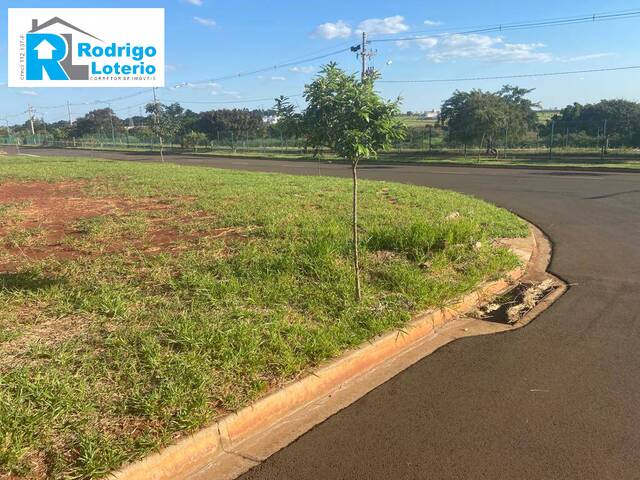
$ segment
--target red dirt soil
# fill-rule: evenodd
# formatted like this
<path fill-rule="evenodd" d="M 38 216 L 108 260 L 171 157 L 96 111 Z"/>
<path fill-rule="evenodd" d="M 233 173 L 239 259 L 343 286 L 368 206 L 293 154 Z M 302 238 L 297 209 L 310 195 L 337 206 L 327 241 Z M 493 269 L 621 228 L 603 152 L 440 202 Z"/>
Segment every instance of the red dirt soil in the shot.
<path fill-rule="evenodd" d="M 195 241 L 197 237 L 193 235 L 182 235 L 173 227 L 167 225 L 168 221 L 179 219 L 181 223 L 193 221 L 194 217 L 184 218 L 176 216 L 176 203 L 194 200 L 186 197 L 174 198 L 148 197 L 134 200 L 116 197 L 90 197 L 84 190 L 88 182 L 62 182 L 52 183 L 31 181 L 33 182 L 8 182 L 0 185 L 0 213 L 3 207 L 9 207 L 12 213 L 5 220 L 0 214 L 0 271 L 14 271 L 21 262 L 32 260 L 41 260 L 48 257 L 63 259 L 75 258 L 86 254 L 75 249 L 63 240 L 70 238 L 81 238 L 83 234 L 76 226 L 78 221 L 106 215 L 120 216 L 147 212 L 149 227 L 144 234 L 124 238 L 116 245 L 109 245 L 106 251 L 111 252 L 123 249 L 125 245 L 133 245 L 142 250 L 152 252 L 173 250 L 177 241 Z M 17 229 L 35 231 L 38 237 L 34 245 L 14 245 L 6 235 Z M 208 233 L 220 236 L 225 233 L 213 231 Z"/>

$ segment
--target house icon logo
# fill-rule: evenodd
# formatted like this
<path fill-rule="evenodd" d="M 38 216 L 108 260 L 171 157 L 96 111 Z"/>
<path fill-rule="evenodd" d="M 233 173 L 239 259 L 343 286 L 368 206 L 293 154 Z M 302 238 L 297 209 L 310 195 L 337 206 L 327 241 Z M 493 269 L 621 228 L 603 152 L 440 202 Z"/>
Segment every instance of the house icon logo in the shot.
<path fill-rule="evenodd" d="M 73 65 L 73 34 L 79 34 L 100 41 L 100 39 L 58 17 L 55 17 L 39 25 L 38 19 L 32 19 L 32 29 L 26 34 L 26 80 L 43 80 L 45 73 L 50 80 L 89 80 L 89 65 Z M 57 34 L 53 33 L 46 33 L 46 30 L 55 25 L 60 25 L 66 28 L 70 33 Z"/>

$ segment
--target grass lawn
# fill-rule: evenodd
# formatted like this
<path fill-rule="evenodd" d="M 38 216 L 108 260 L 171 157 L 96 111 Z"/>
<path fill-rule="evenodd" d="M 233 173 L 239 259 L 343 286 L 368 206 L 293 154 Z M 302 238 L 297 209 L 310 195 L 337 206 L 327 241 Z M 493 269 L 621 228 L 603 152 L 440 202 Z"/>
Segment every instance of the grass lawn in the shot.
<path fill-rule="evenodd" d="M 390 183 L 362 181 L 361 188 L 364 297 L 361 304 L 354 303 L 350 254 L 350 180 L 319 177 L 307 177 L 89 159 L 1 157 L 0 172 L 0 478 L 96 478 L 250 402 L 274 388 L 309 371 L 314 366 L 385 331 L 402 327 L 418 310 L 443 305 L 485 280 L 496 278 L 517 264 L 516 258 L 493 239 L 527 235 L 526 225 L 507 211 L 457 193 Z"/>
<path fill-rule="evenodd" d="M 564 168 L 568 167 L 582 169 L 597 168 L 620 169 L 640 169 L 640 153 L 636 150 L 612 150 L 610 155 L 601 160 L 597 149 L 558 149 L 550 159 L 544 149 L 526 149 L 509 151 L 506 159 L 501 151 L 500 158 L 482 156 L 478 159 L 476 149 L 470 149 L 466 158 L 456 151 L 438 150 L 437 144 L 432 152 L 412 149 L 393 150 L 382 154 L 373 162 L 384 163 L 403 163 L 499 166 L 550 167 Z M 211 150 L 201 149 L 197 151 L 177 150 L 167 150 L 167 154 L 179 153 L 178 154 L 232 158 L 251 158 L 292 160 L 316 162 L 345 162 L 330 152 L 324 152 L 319 158 L 315 158 L 312 153 L 304 154 L 297 148 L 283 149 L 270 147 L 263 149 L 259 148 L 239 149 L 224 148 Z M 136 152 L 142 152 L 159 155 L 159 151 L 147 148 L 129 147 L 105 147 L 101 148 L 77 147 L 81 150 Z"/>

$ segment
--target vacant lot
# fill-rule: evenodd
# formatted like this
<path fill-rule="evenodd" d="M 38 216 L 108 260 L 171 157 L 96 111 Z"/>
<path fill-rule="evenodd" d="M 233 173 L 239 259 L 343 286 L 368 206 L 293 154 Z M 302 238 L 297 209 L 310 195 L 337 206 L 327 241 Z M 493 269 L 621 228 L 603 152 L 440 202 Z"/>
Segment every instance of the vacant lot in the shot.
<path fill-rule="evenodd" d="M 341 179 L 300 177 L 94 160 L 55 158 L 45 160 L 5 157 L 0 160 L 0 478 L 96 478 L 224 415 L 330 358 L 388 329 L 399 328 L 418 310 L 440 305 L 515 266 L 516 259 L 493 241 L 498 238 L 526 235 L 526 226 L 510 213 L 469 197 L 450 192 L 379 182 L 361 182 L 364 297 L 362 304 L 354 303 L 349 238 L 349 182 Z"/>

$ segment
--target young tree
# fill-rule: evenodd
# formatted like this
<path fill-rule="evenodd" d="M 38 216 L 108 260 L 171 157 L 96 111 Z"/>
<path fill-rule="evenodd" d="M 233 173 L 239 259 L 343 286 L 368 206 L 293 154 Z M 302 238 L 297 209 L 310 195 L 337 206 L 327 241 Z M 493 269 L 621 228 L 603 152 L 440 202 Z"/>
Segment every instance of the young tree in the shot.
<path fill-rule="evenodd" d="M 208 139 L 207 135 L 201 132 L 191 131 L 182 136 L 182 142 L 183 146 L 188 148 L 192 148 L 197 151 L 198 146 L 202 146 L 208 144 Z"/>
<path fill-rule="evenodd" d="M 302 113 L 301 125 L 310 145 L 315 148 L 327 147 L 334 151 L 338 156 L 351 162 L 353 183 L 352 196 L 352 225 L 353 259 L 355 275 L 355 294 L 357 301 L 361 299 L 359 256 L 358 217 L 358 181 L 357 168 L 360 161 L 377 157 L 379 151 L 387 149 L 395 142 L 404 138 L 405 128 L 401 121 L 397 118 L 400 113 L 399 104 L 400 100 L 388 101 L 382 99 L 374 89 L 375 74 L 366 76 L 364 80 L 357 79 L 355 75 L 348 75 L 333 62 L 323 68 L 313 82 L 305 87 L 304 96 L 308 106 Z M 287 108 L 281 102 L 278 108 L 281 115 L 294 115 L 293 109 Z"/>
<path fill-rule="evenodd" d="M 159 103 L 151 103 L 146 105 L 146 112 L 151 114 L 151 127 L 154 133 L 158 137 L 160 144 L 160 151 L 161 161 L 164 162 L 164 140 L 174 141 L 182 126 L 182 117 L 183 109 L 179 104 L 175 103 L 169 106 Z"/>
<path fill-rule="evenodd" d="M 294 105 L 290 102 L 288 97 L 281 96 L 275 99 L 275 114 L 277 118 L 277 122 L 274 127 L 283 137 L 292 138 L 299 137 L 304 134 L 302 126 L 302 114 L 296 113 Z"/>

